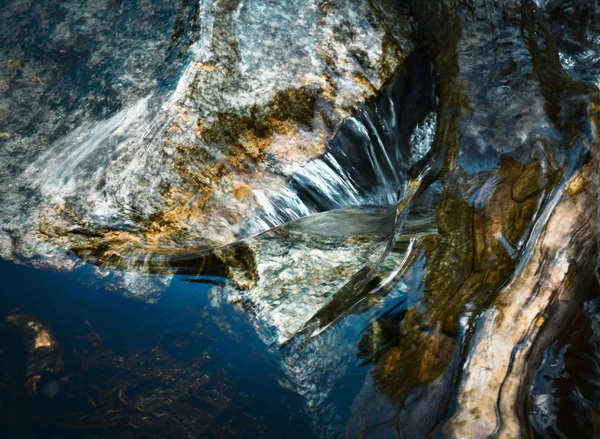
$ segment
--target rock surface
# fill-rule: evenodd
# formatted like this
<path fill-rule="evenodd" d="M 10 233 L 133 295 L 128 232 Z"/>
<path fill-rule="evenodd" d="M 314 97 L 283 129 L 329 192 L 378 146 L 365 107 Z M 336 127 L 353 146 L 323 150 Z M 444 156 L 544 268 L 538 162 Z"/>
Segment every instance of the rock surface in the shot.
<path fill-rule="evenodd" d="M 34 7 L 31 15 L 43 30 L 38 45 L 20 44 L 28 50 L 16 51 L 6 66 L 2 92 L 6 98 L 0 111 L 1 151 L 0 175 L 5 189 L 0 196 L 0 254 L 5 258 L 58 269 L 69 269 L 79 263 L 71 255 L 102 262 L 116 255 L 139 255 L 202 248 L 229 243 L 242 236 L 248 223 L 269 205 L 271 197 L 285 189 L 297 168 L 326 152 L 328 140 L 357 107 L 374 98 L 414 47 L 415 32 L 406 10 L 390 1 L 294 1 L 281 3 L 223 0 L 214 2 L 182 3 L 176 8 L 167 4 L 151 10 L 124 4 L 115 9 L 104 3 L 89 2 L 77 8 Z M 78 53 L 79 41 L 98 40 L 85 54 Z M 7 14 L 24 14 L 25 7 L 15 2 Z M 48 14 L 64 14 L 59 25 L 48 20 Z M 143 279 L 136 289 L 152 291 L 161 286 L 143 286 Z M 132 13 L 140 17 L 135 30 L 131 26 Z M 37 110 L 23 119 L 28 103 Z M 54 105 L 57 98 L 69 96 L 73 100 Z M 53 65 L 44 54 L 58 52 Z M 68 74 L 74 77 L 75 85 L 69 90 Z M 12 37 L 22 42 L 24 29 Z M 108 64 L 109 56 L 117 59 L 114 65 Z M 309 213 L 300 208 L 295 217 Z M 112 22 L 117 32 L 108 31 Z"/>

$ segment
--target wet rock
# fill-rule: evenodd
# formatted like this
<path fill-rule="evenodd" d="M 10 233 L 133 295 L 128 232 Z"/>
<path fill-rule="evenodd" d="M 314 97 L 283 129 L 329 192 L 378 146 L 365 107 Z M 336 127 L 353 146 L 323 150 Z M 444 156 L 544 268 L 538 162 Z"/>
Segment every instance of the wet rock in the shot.
<path fill-rule="evenodd" d="M 144 25 L 123 47 L 152 43 L 157 58 L 166 57 L 168 65 L 153 77 L 146 77 L 134 94 L 124 84 L 116 94 L 122 103 L 104 117 L 89 117 L 89 108 L 73 105 L 59 108 L 61 121 L 78 113 L 78 121 L 60 129 L 49 111 L 40 111 L 38 118 L 47 125 L 32 124 L 26 137 L 9 138 L 1 176 L 12 184 L 3 195 L 1 253 L 6 258 L 26 261 L 35 258 L 48 266 L 68 268 L 74 264 L 65 253 L 72 251 L 84 258 L 105 261 L 116 255 L 137 255 L 227 244 L 243 235 L 245 225 L 262 210 L 270 195 L 285 188 L 297 167 L 325 153 L 328 142 L 344 120 L 358 107 L 376 96 L 414 47 L 415 31 L 406 10 L 392 2 L 288 2 L 277 6 L 267 2 L 220 1 L 192 7 L 183 1 L 175 17 L 168 15 L 155 40 L 146 38 Z M 96 67 L 98 58 L 113 50 L 114 42 L 108 38 L 98 43 L 98 52 L 78 52 L 76 47 L 65 46 L 64 66 L 73 58 L 82 69 Z M 38 72 L 34 84 L 52 97 L 54 84 L 65 85 L 61 78 L 41 72 L 33 61 L 26 68 Z M 89 38 L 94 35 L 93 26 L 101 26 L 100 18 L 110 13 L 110 9 L 97 11 L 77 29 Z M 77 21 L 73 11 L 60 26 L 47 32 L 72 44 L 68 29 Z M 93 87 L 88 90 L 75 89 L 73 93 L 98 97 Z M 120 78 L 124 80 L 134 66 L 125 63 Z M 49 123 L 55 136 L 40 137 L 41 130 L 48 131 Z M 131 20 L 131 12 L 124 6 L 120 12 Z M 110 68 L 94 73 L 100 82 L 102 71 L 109 75 Z M 20 105 L 21 98 L 12 98 L 11 105 Z M 42 17 L 47 11 L 41 9 L 35 12 Z"/>

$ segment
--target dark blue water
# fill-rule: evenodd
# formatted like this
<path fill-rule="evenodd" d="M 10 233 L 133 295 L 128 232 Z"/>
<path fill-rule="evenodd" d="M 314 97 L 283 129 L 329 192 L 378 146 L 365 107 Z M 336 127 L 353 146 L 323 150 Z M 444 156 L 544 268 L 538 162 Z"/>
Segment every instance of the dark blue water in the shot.
<path fill-rule="evenodd" d="M 148 304 L 124 298 L 117 292 L 105 290 L 101 285 L 82 285 L 82 280 L 91 278 L 89 266 L 70 274 L 41 271 L 0 261 L 2 288 L 0 296 L 0 316 L 3 320 L 8 313 L 31 314 L 51 328 L 61 347 L 68 382 L 54 399 L 43 396 L 29 397 L 25 390 L 26 351 L 7 324 L 0 328 L 0 438 L 94 437 L 313 437 L 308 416 L 303 410 L 300 396 L 279 386 L 278 380 L 281 376 L 275 353 L 270 351 L 241 317 L 228 307 L 216 308 L 209 305 L 208 286 L 176 278 L 157 304 Z M 122 376 L 123 398 L 130 406 L 142 395 L 154 395 L 158 392 L 172 392 L 162 402 L 161 409 L 166 415 L 145 418 L 119 399 L 119 390 L 114 390 L 112 399 L 102 396 L 116 382 L 112 375 Z M 201 368 L 209 381 L 204 387 L 212 395 L 222 395 L 227 401 L 211 404 L 190 389 L 185 377 L 198 372 L 200 358 Z M 156 376 L 144 386 L 131 384 L 148 375 Z M 88 339 L 92 329 L 102 338 L 100 342 Z M 160 377 L 174 373 L 174 384 Z M 116 424 L 114 428 L 100 428 L 112 421 Z M 112 407 L 100 407 L 102 401 L 109 401 Z M 175 419 L 167 422 L 158 421 L 168 417 Z M 106 420 L 96 420 L 99 412 Z M 200 412 L 203 422 L 197 421 Z"/>

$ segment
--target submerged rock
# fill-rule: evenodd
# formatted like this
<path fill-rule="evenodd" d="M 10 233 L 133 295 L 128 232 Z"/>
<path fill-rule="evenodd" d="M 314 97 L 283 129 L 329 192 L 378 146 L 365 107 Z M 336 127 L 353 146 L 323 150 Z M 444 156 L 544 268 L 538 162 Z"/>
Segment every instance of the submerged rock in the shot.
<path fill-rule="evenodd" d="M 557 47 L 545 14 L 532 1 L 512 2 L 486 1 L 466 3 L 433 0 L 410 2 L 435 59 L 439 99 L 436 140 L 427 160 L 445 187 L 437 211 L 438 235 L 424 237 L 416 246 L 426 260 L 422 276 L 424 297 L 388 324 L 394 328 L 379 338 L 385 347 L 374 357 L 377 386 L 398 403 L 398 413 L 384 430 L 413 437 L 444 433 L 461 437 L 499 436 L 522 437 L 533 433 L 527 420 L 532 372 L 538 368 L 543 352 L 557 335 L 548 328 L 565 328 L 584 300 L 578 282 L 594 277 L 597 213 L 596 183 L 590 172 L 598 166 L 599 93 L 595 85 L 570 76 L 561 64 Z M 600 77 L 600 70 L 587 65 L 596 77 Z M 456 405 L 456 416 L 444 427 Z M 376 412 L 366 419 L 378 419 Z"/>
<path fill-rule="evenodd" d="M 38 319 L 31 315 L 11 314 L 4 319 L 6 323 L 15 328 L 25 346 L 27 354 L 26 361 L 25 388 L 30 396 L 43 395 L 51 398 L 55 397 L 63 386 L 68 382 L 68 378 L 64 373 L 64 363 L 58 341 L 50 329 Z"/>
<path fill-rule="evenodd" d="M 541 213 L 525 257 L 521 260 L 510 283 L 502 289 L 492 306 L 482 317 L 470 348 L 467 367 L 462 378 L 457 399 L 458 409 L 445 430 L 453 437 L 481 437 L 495 433 L 507 437 L 522 437 L 527 430 L 520 420 L 522 406 L 517 405 L 517 401 L 526 401 L 529 393 L 527 383 L 532 375 L 531 358 L 539 358 L 548 345 L 547 339 L 555 339 L 565 327 L 583 296 L 581 288 L 589 284 L 596 263 L 598 198 L 597 182 L 593 182 L 593 167 L 586 166 L 557 191 Z"/>

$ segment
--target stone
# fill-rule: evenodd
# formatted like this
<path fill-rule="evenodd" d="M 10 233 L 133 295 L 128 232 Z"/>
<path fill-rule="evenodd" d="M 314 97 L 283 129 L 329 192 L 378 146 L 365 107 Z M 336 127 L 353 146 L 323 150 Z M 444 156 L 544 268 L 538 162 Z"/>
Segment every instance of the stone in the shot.
<path fill-rule="evenodd" d="M 112 72 L 101 61 L 111 50 L 120 58 L 116 65 L 125 69 L 116 73 L 120 89 L 109 107 L 98 101 L 106 116 L 95 119 L 87 106 L 58 107 L 53 112 L 41 104 L 36 121 L 26 134 L 6 139 L 0 175 L 14 183 L 1 197 L 0 226 L 11 229 L 13 247 L 0 249 L 0 253 L 18 261 L 49 253 L 54 257 L 44 259 L 46 266 L 58 268 L 72 266 L 70 252 L 102 263 L 112 258 L 219 246 L 243 237 L 248 225 L 268 203 L 269 195 L 284 190 L 298 168 L 327 152 L 327 143 L 352 112 L 374 99 L 415 46 L 416 32 L 406 10 L 392 1 L 293 1 L 282 3 L 225 0 L 203 3 L 193 12 L 185 1 L 175 18 L 157 6 L 173 29 L 161 27 L 154 38 L 147 37 L 146 9 L 139 10 L 140 28 L 127 44 L 133 53 L 147 49 L 156 57 L 174 56 L 164 67 L 149 62 L 150 70 L 158 73 L 140 76 L 134 91 L 130 86 L 127 75 L 138 74 L 108 34 L 96 45 L 98 52 L 78 53 L 65 26 L 71 20 L 79 19 L 76 10 L 69 13 L 64 24 L 49 30 L 50 50 L 58 50 L 58 69 L 77 58 L 79 69 L 95 69 L 99 90 L 73 90 L 94 100 L 111 84 L 102 77 Z M 40 80 L 30 84 L 45 93 L 62 80 L 52 74 L 48 67 L 28 61 L 20 66 Z M 90 37 L 104 23 L 93 19 L 77 30 Z M 10 95 L 8 101 L 21 106 L 27 95 Z M 156 78 L 163 74 L 167 86 L 158 87 Z M 109 9 L 98 14 L 110 22 Z M 99 7 L 86 2 L 83 11 Z M 121 38 L 119 20 L 114 38 Z M 19 244 L 27 235 L 28 247 Z M 45 14 L 43 7 L 33 13 Z"/>

